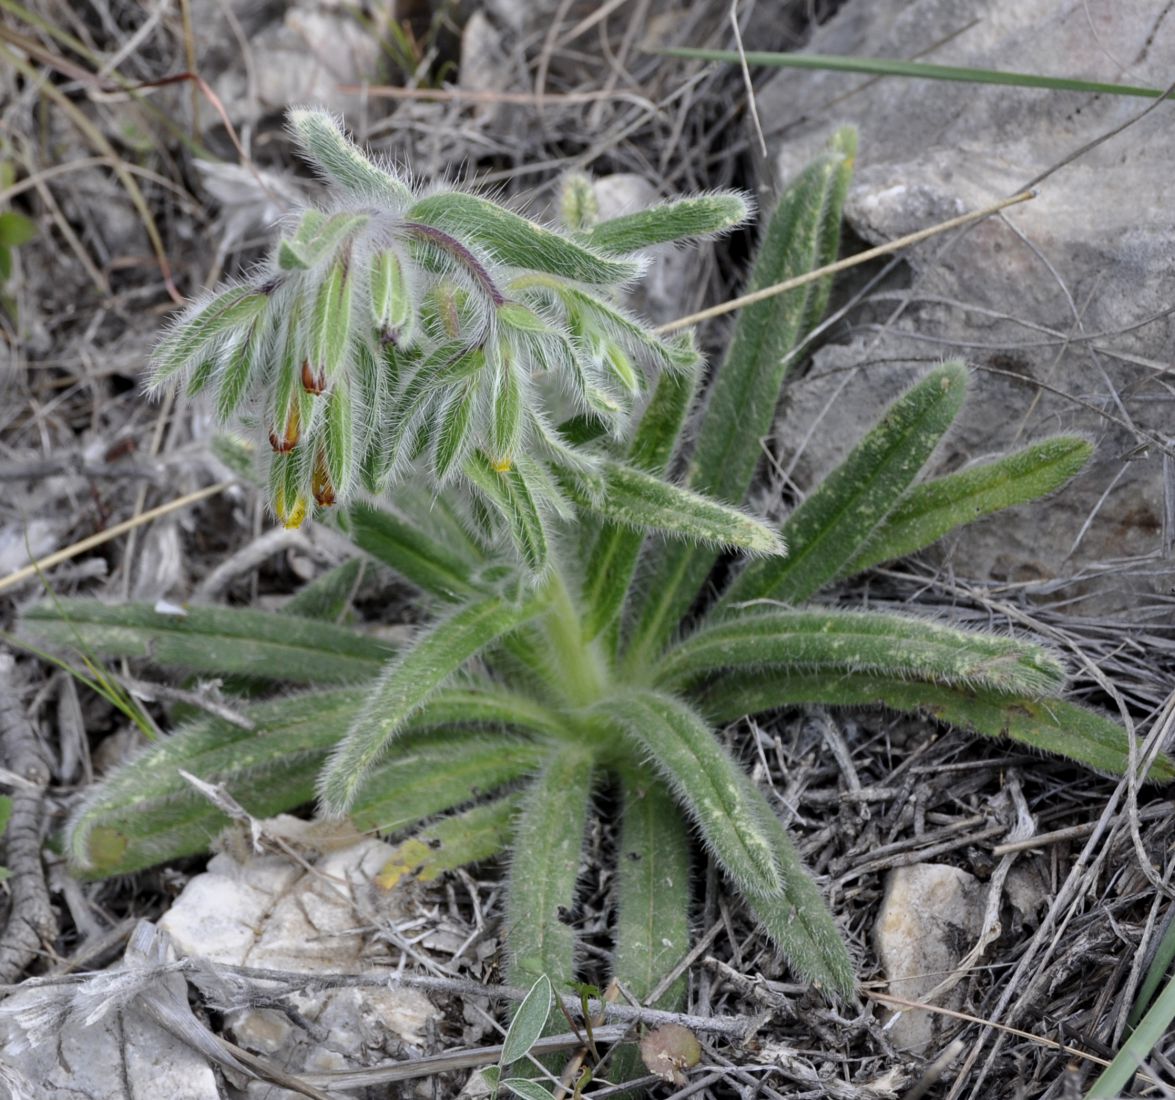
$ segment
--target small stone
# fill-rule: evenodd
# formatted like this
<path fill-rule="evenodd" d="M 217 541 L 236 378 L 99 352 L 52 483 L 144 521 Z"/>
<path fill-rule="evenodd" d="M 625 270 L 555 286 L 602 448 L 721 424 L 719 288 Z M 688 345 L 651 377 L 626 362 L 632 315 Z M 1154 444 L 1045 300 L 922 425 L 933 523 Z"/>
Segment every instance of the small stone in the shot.
<path fill-rule="evenodd" d="M 891 870 L 886 879 L 884 896 L 874 929 L 875 948 L 889 984 L 889 993 L 916 1002 L 946 979 L 973 946 L 982 929 L 986 887 L 967 872 L 948 865 L 916 864 Z M 934 1042 L 940 1018 L 928 1011 L 902 1010 L 888 1027 L 896 1047 L 920 1053 Z M 956 1009 L 962 1006 L 962 989 L 957 985 L 938 1003 Z"/>

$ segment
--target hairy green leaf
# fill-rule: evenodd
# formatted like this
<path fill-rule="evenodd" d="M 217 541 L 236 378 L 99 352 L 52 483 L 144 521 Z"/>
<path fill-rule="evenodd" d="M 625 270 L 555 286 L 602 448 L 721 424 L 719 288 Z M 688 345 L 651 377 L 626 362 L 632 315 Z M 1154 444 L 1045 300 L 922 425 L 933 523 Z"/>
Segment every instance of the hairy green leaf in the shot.
<path fill-rule="evenodd" d="M 688 951 L 690 886 L 688 841 L 681 824 L 681 814 L 666 788 L 657 780 L 631 772 L 624 777 L 622 821 L 618 855 L 616 948 L 612 972 L 642 1005 Z M 687 982 L 683 974 L 650 1006 L 676 1012 L 683 1007 Z"/>
<path fill-rule="evenodd" d="M 757 920 L 787 959 L 790 966 L 804 979 L 847 997 L 853 994 L 856 984 L 854 967 L 843 940 L 819 889 L 808 874 L 785 829 L 769 806 L 765 804 L 763 814 L 768 832 L 781 869 L 782 890 L 769 894 L 745 890 L 743 894 Z"/>
<path fill-rule="evenodd" d="M 317 109 L 293 109 L 288 114 L 291 131 L 306 154 L 324 173 L 347 190 L 361 197 L 390 203 L 396 208 L 401 208 L 411 200 L 411 193 L 404 183 L 389 172 L 376 165 L 348 139 L 342 129 L 327 112 Z"/>
<path fill-rule="evenodd" d="M 663 243 L 709 236 L 727 231 L 744 222 L 750 214 L 750 205 L 743 195 L 728 192 L 705 195 L 661 204 L 599 223 L 584 234 L 585 243 L 601 252 L 624 255 Z"/>
<path fill-rule="evenodd" d="M 578 494 L 583 504 L 614 522 L 636 529 L 655 530 L 688 540 L 721 546 L 738 547 L 753 553 L 780 554 L 785 549 L 776 532 L 767 524 L 738 509 L 725 505 L 620 462 L 606 460 L 600 463 L 603 484 L 598 494 Z"/>
<path fill-rule="evenodd" d="M 245 328 L 265 310 L 269 301 L 268 296 L 245 286 L 236 286 L 224 292 L 180 317 L 168 336 L 157 346 L 152 358 L 153 367 L 149 383 L 151 390 L 158 390 L 174 375 L 209 352 L 214 345 L 225 340 L 234 332 Z"/>
<path fill-rule="evenodd" d="M 524 797 L 523 809 L 517 823 L 506 907 L 505 934 L 510 956 L 508 975 L 511 984 L 526 985 L 545 974 L 556 988 L 565 988 L 574 978 L 575 933 L 566 919 L 572 908 L 586 828 L 592 776 L 591 755 L 582 748 L 570 743 L 553 749 Z"/>
<path fill-rule="evenodd" d="M 741 312 L 726 360 L 715 376 L 697 426 L 695 447 L 687 472 L 687 486 L 719 501 L 743 501 L 761 455 L 761 440 L 768 434 L 783 381 L 797 346 L 822 315 L 831 283 L 827 279 L 750 305 Z M 841 210 L 851 174 L 856 142 L 852 130 L 842 130 L 834 138 L 831 153 L 809 166 L 783 194 L 767 228 L 747 291 L 760 290 L 833 261 L 838 247 Z M 646 582 L 627 646 L 631 659 L 639 663 L 654 659 L 691 606 L 716 560 L 714 550 L 673 542 L 653 549 L 645 573 Z"/>
<path fill-rule="evenodd" d="M 171 735 L 150 745 L 91 788 L 69 820 L 66 849 L 74 869 L 92 878 L 121 874 L 206 850 L 211 840 L 229 823 L 226 817 L 179 776 L 180 768 L 210 783 L 220 784 L 253 815 L 268 816 L 312 800 L 316 775 L 331 745 L 344 735 L 359 708 L 360 699 L 352 689 L 335 689 L 240 705 L 239 714 L 254 728 L 250 729 L 207 714 L 179 727 Z"/>
<path fill-rule="evenodd" d="M 525 623 L 541 609 L 534 598 L 522 603 L 512 603 L 500 597 L 492 596 L 471 601 L 433 625 L 408 649 L 390 663 L 365 700 L 363 710 L 330 759 L 319 781 L 321 810 L 331 817 L 346 813 L 376 762 L 415 712 L 422 707 L 432 693 L 462 665 L 503 634 Z"/>
<path fill-rule="evenodd" d="M 409 219 L 429 225 L 485 248 L 498 260 L 512 267 L 544 272 L 587 284 L 608 285 L 625 282 L 637 273 L 637 265 L 598 254 L 594 251 L 482 198 L 455 192 L 448 192 L 430 196 L 415 203 L 406 214 Z"/>
<path fill-rule="evenodd" d="M 886 561 L 895 560 L 917 552 L 958 527 L 1005 508 L 1033 501 L 1059 488 L 1079 472 L 1093 453 L 1092 444 L 1078 436 L 1055 436 L 998 459 L 912 487 L 874 531 L 866 544 L 842 567 L 838 576 L 851 576 Z"/>
<path fill-rule="evenodd" d="M 23 621 L 22 634 L 60 647 L 82 646 L 92 653 L 113 657 L 144 658 L 159 666 L 173 666 L 197 673 L 237 675 L 255 679 L 311 684 L 358 682 L 374 678 L 394 652 L 389 646 L 330 623 L 239 608 L 191 607 L 179 614 L 159 612 L 151 604 L 106 605 L 94 600 L 64 598 L 29 608 Z"/>
<path fill-rule="evenodd" d="M 745 612 L 706 625 L 669 651 L 657 669 L 658 683 L 680 686 L 726 669 L 773 668 L 786 675 L 793 671 L 835 673 L 869 672 L 898 678 L 976 687 L 1035 698 L 1062 688 L 1066 674 L 1054 656 L 1039 646 L 988 633 L 957 630 L 916 618 L 875 612 L 778 609 Z"/>
<path fill-rule="evenodd" d="M 787 705 L 812 703 L 836 706 L 882 705 L 900 711 L 922 713 L 968 732 L 994 737 L 1008 737 L 1035 749 L 1071 758 L 1106 774 L 1124 775 L 1130 757 L 1126 731 L 1116 723 L 1090 709 L 1058 698 L 1028 699 L 983 690 L 913 682 L 860 672 L 839 674 L 792 674 L 775 678 L 744 674 L 725 677 L 708 690 L 704 698 L 704 711 L 720 723 Z M 1163 753 L 1152 766 L 1146 778 L 1156 781 L 1175 780 L 1175 761 Z"/>
<path fill-rule="evenodd" d="M 838 574 L 868 540 L 913 481 L 960 410 L 965 396 L 967 373 L 962 362 L 951 362 L 939 367 L 890 406 L 883 418 L 787 519 L 782 531 L 790 549 L 786 558 L 749 564 L 730 586 L 722 601 L 724 605 L 765 598 L 796 604 L 810 597 Z"/>
<path fill-rule="evenodd" d="M 780 868 L 764 826 L 761 802 L 752 796 L 753 786 L 702 719 L 685 702 L 660 692 L 631 690 L 596 705 L 591 712 L 609 721 L 646 755 L 649 763 L 672 789 L 677 799 L 697 825 L 717 861 L 739 886 L 767 894 L 781 888 Z"/>

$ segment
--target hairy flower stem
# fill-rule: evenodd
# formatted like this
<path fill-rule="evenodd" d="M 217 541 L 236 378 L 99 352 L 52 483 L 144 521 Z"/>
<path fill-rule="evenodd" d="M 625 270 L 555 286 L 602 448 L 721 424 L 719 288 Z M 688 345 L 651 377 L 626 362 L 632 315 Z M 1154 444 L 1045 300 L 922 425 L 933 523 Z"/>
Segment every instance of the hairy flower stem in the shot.
<path fill-rule="evenodd" d="M 606 696 L 610 678 L 604 657 L 596 642 L 584 640 L 583 618 L 568 590 L 563 575 L 556 569 L 551 572 L 545 586 L 550 608 L 545 621 L 547 637 L 551 646 L 551 657 L 561 691 L 573 706 L 588 706 Z"/>
<path fill-rule="evenodd" d="M 429 242 L 450 255 L 466 268 L 496 307 L 504 304 L 505 298 L 486 269 L 472 252 L 453 236 L 432 226 L 414 222 L 406 222 L 403 226 L 404 230 L 418 238 Z"/>

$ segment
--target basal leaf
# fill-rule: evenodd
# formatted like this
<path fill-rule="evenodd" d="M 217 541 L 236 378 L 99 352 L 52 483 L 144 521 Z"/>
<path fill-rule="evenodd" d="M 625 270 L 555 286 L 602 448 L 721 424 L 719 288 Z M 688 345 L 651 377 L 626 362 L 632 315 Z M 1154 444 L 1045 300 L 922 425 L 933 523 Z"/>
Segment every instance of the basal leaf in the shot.
<path fill-rule="evenodd" d="M 751 796 L 752 787 L 746 776 L 718 741 L 712 729 L 684 702 L 659 692 L 633 690 L 595 705 L 591 712 L 612 724 L 646 756 L 649 762 L 674 793 L 681 806 L 695 822 L 720 865 L 742 887 L 769 894 L 779 889 L 781 882 L 777 860 L 763 823 L 761 801 Z"/>
<path fill-rule="evenodd" d="M 592 784 L 591 754 L 574 743 L 551 749 L 543 766 L 525 794 L 522 811 L 516 826 L 511 873 L 508 887 L 505 926 L 506 940 L 510 955 L 509 979 L 512 984 L 528 986 L 544 974 L 556 988 L 565 988 L 574 977 L 575 935 L 566 917 L 572 908 L 586 829 L 589 796 Z"/>
<path fill-rule="evenodd" d="M 760 609 L 732 615 L 729 619 L 708 624 L 669 650 L 656 672 L 658 683 L 679 687 L 725 670 L 776 669 L 781 676 L 797 672 L 868 672 L 931 683 L 965 685 L 1038 698 L 1063 687 L 1066 673 L 1055 657 L 1042 647 L 989 633 L 957 630 L 917 618 L 874 612 L 831 610 Z"/>
<path fill-rule="evenodd" d="M 363 710 L 323 771 L 319 785 L 321 808 L 329 817 L 346 813 L 372 769 L 414 713 L 422 707 L 437 688 L 471 658 L 502 635 L 531 619 L 540 609 L 534 599 L 515 604 L 496 595 L 472 600 L 433 625 L 409 648 L 389 664 L 366 698 Z"/>
<path fill-rule="evenodd" d="M 891 405 L 878 425 L 872 429 L 836 469 L 818 485 L 784 523 L 782 533 L 790 548 L 786 558 L 752 563 L 736 578 L 721 601 L 724 605 L 765 598 L 793 604 L 806 600 L 839 574 L 881 524 L 916 477 L 962 406 L 968 373 L 961 362 L 951 362 L 934 371 Z"/>
<path fill-rule="evenodd" d="M 1059 488 L 1079 472 L 1093 452 L 1092 444 L 1077 436 L 1055 436 L 1004 457 L 912 487 L 876 528 L 865 545 L 842 567 L 838 576 L 850 576 L 887 561 L 904 557 L 923 549 L 956 528 L 1003 509 L 1035 500 Z"/>
<path fill-rule="evenodd" d="M 40 604 L 27 609 L 21 634 L 61 647 L 82 646 L 96 655 L 147 659 L 157 666 L 181 668 L 191 672 L 305 684 L 358 682 L 372 679 L 393 654 L 392 647 L 331 623 L 239 608 L 190 606 L 181 614 L 161 613 L 151 604 L 106 605 L 94 600 L 59 598 L 51 604 Z"/>
<path fill-rule="evenodd" d="M 742 502 L 762 454 L 761 441 L 769 432 L 783 380 L 792 364 L 794 350 L 822 314 L 831 283 L 826 280 L 749 305 L 741 312 L 726 360 L 715 376 L 696 427 L 694 450 L 687 469 L 686 486 L 722 502 Z M 831 152 L 807 168 L 785 191 L 769 222 L 747 290 L 754 291 L 807 272 L 836 259 L 842 206 L 855 156 L 855 134 L 844 129 L 835 136 Z M 644 594 L 636 609 L 627 648 L 637 663 L 654 659 L 694 602 L 717 558 L 712 549 L 671 542 L 653 549 L 645 570 Z"/>

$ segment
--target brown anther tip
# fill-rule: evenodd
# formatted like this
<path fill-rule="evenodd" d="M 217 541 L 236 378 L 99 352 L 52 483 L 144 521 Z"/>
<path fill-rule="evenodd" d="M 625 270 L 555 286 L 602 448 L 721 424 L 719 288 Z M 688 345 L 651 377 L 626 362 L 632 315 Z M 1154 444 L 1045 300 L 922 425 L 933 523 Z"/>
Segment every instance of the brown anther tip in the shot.
<path fill-rule="evenodd" d="M 288 437 L 284 438 L 278 436 L 276 432 L 269 431 L 268 438 L 270 445 L 274 452 L 281 454 L 288 453 L 294 449 L 297 443 L 297 437 L 292 439 Z"/>
<path fill-rule="evenodd" d="M 326 389 L 326 381 L 324 372 L 320 371 L 315 375 L 307 359 L 301 366 L 301 379 L 304 390 L 308 393 L 316 396 L 321 394 Z"/>

